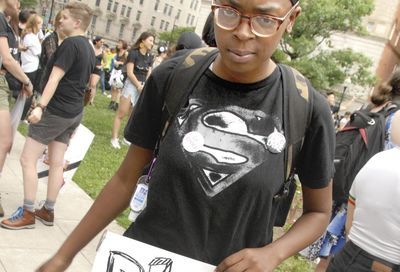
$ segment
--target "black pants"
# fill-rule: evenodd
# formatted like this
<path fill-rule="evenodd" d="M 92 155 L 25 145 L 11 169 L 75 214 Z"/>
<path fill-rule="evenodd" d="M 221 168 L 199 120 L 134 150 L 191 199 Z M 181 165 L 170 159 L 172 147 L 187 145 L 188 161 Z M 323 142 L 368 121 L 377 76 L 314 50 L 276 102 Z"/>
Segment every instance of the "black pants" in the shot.
<path fill-rule="evenodd" d="M 380 271 L 385 272 L 400 272 L 400 265 L 393 265 L 388 262 L 373 256 L 356 245 L 352 242 L 348 241 L 344 247 L 342 251 L 335 255 L 335 256 L 330 263 L 326 271 L 329 272 L 369 272 L 373 271 L 380 272 Z"/>

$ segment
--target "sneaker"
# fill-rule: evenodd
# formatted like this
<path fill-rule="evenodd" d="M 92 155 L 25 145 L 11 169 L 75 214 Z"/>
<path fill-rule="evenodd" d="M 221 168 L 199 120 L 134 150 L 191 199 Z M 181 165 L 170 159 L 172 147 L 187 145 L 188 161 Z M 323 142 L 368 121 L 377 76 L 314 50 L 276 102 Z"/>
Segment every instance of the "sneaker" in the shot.
<path fill-rule="evenodd" d="M 121 149 L 121 147 L 119 143 L 119 140 L 117 139 L 111 139 L 111 144 L 113 148 L 117 149 Z"/>
<path fill-rule="evenodd" d="M 47 210 L 44 205 L 41 208 L 41 209 L 35 211 L 35 218 L 36 218 L 41 221 L 44 225 L 49 226 L 53 226 L 54 224 L 54 211 L 52 210 Z"/>
<path fill-rule="evenodd" d="M 113 101 L 111 101 L 108 106 L 108 109 L 112 110 L 114 106 L 115 102 Z"/>
<path fill-rule="evenodd" d="M 34 213 L 24 209 L 20 206 L 12 215 L 9 219 L 3 220 L 0 225 L 4 228 L 15 230 L 24 229 L 30 229 L 35 228 L 35 217 Z"/>
<path fill-rule="evenodd" d="M 129 146 L 132 144 L 125 138 L 123 138 L 122 143 L 125 145 Z"/>
<path fill-rule="evenodd" d="M 118 103 L 114 103 L 113 108 L 112 106 L 112 110 L 117 111 L 119 104 Z"/>

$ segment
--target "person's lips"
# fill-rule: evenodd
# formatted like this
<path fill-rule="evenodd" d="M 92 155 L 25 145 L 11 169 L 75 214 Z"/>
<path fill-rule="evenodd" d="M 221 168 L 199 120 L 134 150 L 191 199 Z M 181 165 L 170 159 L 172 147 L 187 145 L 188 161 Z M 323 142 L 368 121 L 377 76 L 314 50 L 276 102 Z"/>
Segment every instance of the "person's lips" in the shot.
<path fill-rule="evenodd" d="M 244 62 L 248 61 L 255 56 L 255 53 L 251 51 L 247 50 L 232 49 L 228 49 L 228 51 L 234 61 L 239 62 Z"/>

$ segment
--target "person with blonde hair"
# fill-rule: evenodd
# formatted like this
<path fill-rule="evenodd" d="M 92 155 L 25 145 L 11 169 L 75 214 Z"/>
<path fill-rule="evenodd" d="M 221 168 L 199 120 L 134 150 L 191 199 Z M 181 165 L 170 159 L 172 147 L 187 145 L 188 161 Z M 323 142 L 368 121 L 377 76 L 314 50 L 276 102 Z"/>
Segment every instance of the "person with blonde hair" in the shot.
<path fill-rule="evenodd" d="M 18 62 L 18 39 L 17 35 L 6 19 L 6 17 L 14 17 L 18 15 L 19 9 L 19 0 L 0 0 L 0 80 L 0 177 L 2 172 L 6 157 L 11 148 L 12 142 L 12 133 L 9 108 L 9 101 L 12 95 L 10 91 L 7 76 L 11 76 L 18 81 L 22 83 L 22 90 L 26 96 L 32 95 L 33 87 L 31 80 L 24 72 Z M 1 195 L 0 197 L 0 217 L 4 216 L 4 212 L 1 203 Z"/>
<path fill-rule="evenodd" d="M 18 208 L 9 218 L 1 222 L 2 227 L 15 230 L 35 227 L 35 217 L 47 226 L 52 226 L 54 222 L 54 207 L 58 194 L 63 182 L 64 155 L 71 137 L 73 133 L 80 123 L 83 115 L 83 102 L 87 83 L 95 67 L 95 56 L 91 45 L 84 35 L 92 17 L 91 9 L 86 4 L 80 3 L 70 3 L 65 6 L 60 23 L 60 28 L 67 37 L 56 51 L 49 65 L 51 73 L 40 98 L 28 118 L 30 124 L 28 134 L 20 159 L 23 173 L 24 187 L 24 193 L 23 206 Z M 40 209 L 35 210 L 35 204 L 38 182 L 36 164 L 46 147 L 48 147 L 49 163 L 49 171 L 46 200 Z"/>
<path fill-rule="evenodd" d="M 41 52 L 41 43 L 39 39 L 38 34 L 41 30 L 43 23 L 43 19 L 37 14 L 31 14 L 28 19 L 25 27 L 22 32 L 20 45 L 21 55 L 21 65 L 23 70 L 27 75 L 30 79 L 34 86 L 34 91 L 38 90 L 37 89 L 37 74 L 39 67 L 39 59 Z M 24 110 L 21 119 L 25 119 L 25 117 L 30 107 L 34 97 L 29 97 L 26 101 Z"/>

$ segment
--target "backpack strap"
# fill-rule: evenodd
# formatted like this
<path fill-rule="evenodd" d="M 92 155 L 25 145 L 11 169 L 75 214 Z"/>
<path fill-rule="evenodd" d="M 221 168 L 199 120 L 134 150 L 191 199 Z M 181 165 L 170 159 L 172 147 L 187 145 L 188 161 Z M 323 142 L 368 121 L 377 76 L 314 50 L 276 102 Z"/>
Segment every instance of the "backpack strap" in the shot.
<path fill-rule="evenodd" d="M 283 117 L 285 136 L 287 140 L 288 144 L 285 155 L 285 177 L 288 179 L 295 174 L 297 159 L 302 147 L 306 131 L 311 122 L 312 112 L 312 97 L 305 77 L 299 72 L 297 70 L 286 65 L 280 64 L 279 67 L 282 73 L 283 91 Z"/>
<path fill-rule="evenodd" d="M 155 155 L 157 155 L 160 143 L 166 134 L 170 125 L 182 107 L 186 104 L 188 99 L 194 88 L 204 73 L 216 58 L 219 49 L 208 47 L 190 50 L 177 64 L 169 76 L 167 83 L 162 111 L 162 129 L 154 151 Z"/>

